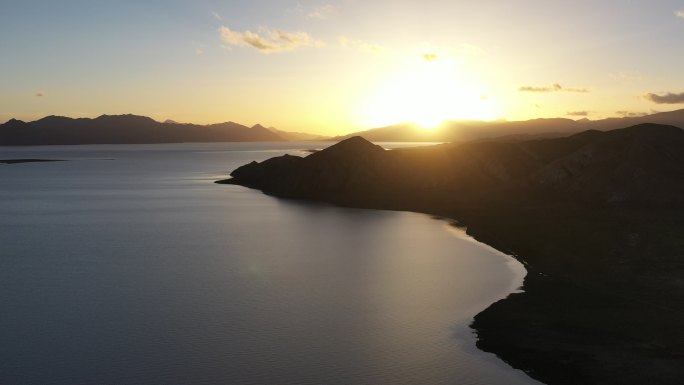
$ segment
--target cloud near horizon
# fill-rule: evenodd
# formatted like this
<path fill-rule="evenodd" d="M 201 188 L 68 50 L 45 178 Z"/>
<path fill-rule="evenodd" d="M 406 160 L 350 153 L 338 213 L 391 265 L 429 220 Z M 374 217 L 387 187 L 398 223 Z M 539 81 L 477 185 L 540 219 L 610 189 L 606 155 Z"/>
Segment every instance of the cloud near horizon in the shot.
<path fill-rule="evenodd" d="M 661 95 L 650 93 L 643 95 L 643 98 L 654 103 L 659 104 L 680 104 L 684 103 L 684 92 L 680 93 L 674 93 L 668 92 L 667 94 Z"/>
<path fill-rule="evenodd" d="M 589 111 L 570 111 L 572 112 L 567 112 L 568 117 L 569 116 L 582 117 L 587 117 L 592 113 Z"/>
<path fill-rule="evenodd" d="M 616 111 L 616 114 L 621 117 L 641 117 L 649 115 L 649 113 L 645 112 L 640 112 L 626 111 L 622 110 L 624 111 Z"/>
<path fill-rule="evenodd" d="M 222 41 L 233 46 L 245 46 L 254 48 L 264 53 L 272 53 L 290 51 L 294 50 L 300 47 L 322 47 L 324 43 L 314 39 L 307 32 L 287 32 L 279 30 L 275 30 L 265 27 L 259 28 L 259 33 L 255 33 L 250 31 L 240 32 L 234 31 L 225 26 L 221 26 L 220 31 Z"/>
<path fill-rule="evenodd" d="M 563 88 L 560 84 L 556 83 L 551 86 L 522 86 L 518 88 L 518 92 L 537 92 L 541 93 L 562 92 L 588 93 L 591 92 L 585 88 Z"/>

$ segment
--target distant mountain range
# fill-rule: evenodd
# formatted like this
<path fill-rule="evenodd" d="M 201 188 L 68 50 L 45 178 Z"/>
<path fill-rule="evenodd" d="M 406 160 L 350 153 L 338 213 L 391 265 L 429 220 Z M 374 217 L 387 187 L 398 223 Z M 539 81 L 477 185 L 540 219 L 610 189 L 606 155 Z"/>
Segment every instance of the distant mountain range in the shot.
<path fill-rule="evenodd" d="M 538 138 L 548 138 L 565 136 L 587 130 L 606 131 L 646 123 L 664 124 L 684 128 L 684 109 L 674 111 L 658 113 L 637 117 L 611 118 L 600 120 L 576 120 L 560 118 L 544 119 L 536 119 L 524 121 L 450 121 L 433 130 L 427 130 L 415 124 L 405 123 L 358 132 L 332 138 L 332 140 L 337 141 L 356 136 L 361 136 L 373 142 L 457 142 L 476 140 L 480 139 L 503 138 L 511 140 L 524 140 Z"/>
<path fill-rule="evenodd" d="M 504 139 L 511 141 L 559 137 L 587 130 L 605 131 L 645 123 L 663 124 L 684 127 L 684 109 L 674 111 L 659 113 L 638 117 L 614 118 L 593 121 L 587 119 L 577 120 L 558 118 L 521 121 L 451 121 L 434 130 L 427 130 L 415 124 L 405 123 L 353 133 L 332 138 L 322 135 L 285 131 L 257 124 L 251 127 L 232 122 L 204 125 L 177 122 L 170 120 L 159 122 L 148 117 L 132 115 L 103 115 L 94 119 L 50 116 L 31 122 L 25 122 L 14 119 L 0 125 L 0 146 L 25 145 L 165 143 L 196 142 L 291 141 L 327 140 L 338 141 L 359 135 L 373 142 L 462 142 L 474 140 Z"/>
<path fill-rule="evenodd" d="M 258 125 L 249 127 L 233 122 L 205 125 L 179 123 L 169 120 L 162 123 L 148 117 L 132 115 L 103 115 L 94 119 L 84 118 L 72 118 L 57 116 L 49 116 L 33 122 L 25 122 L 14 119 L 0 125 L 0 145 L 6 146 L 21 145 L 60 145 L 83 144 L 132 144 L 155 143 L 209 142 L 281 141 L 296 140 L 310 140 L 318 137 L 313 135 L 287 132 Z"/>

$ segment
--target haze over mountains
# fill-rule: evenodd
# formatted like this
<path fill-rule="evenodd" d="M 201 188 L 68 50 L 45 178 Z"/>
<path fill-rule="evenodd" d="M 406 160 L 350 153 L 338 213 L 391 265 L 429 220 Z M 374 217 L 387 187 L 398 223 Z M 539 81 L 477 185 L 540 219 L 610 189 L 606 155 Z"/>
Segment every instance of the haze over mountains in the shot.
<path fill-rule="evenodd" d="M 203 125 L 171 121 L 159 122 L 148 117 L 132 115 L 103 115 L 94 119 L 50 116 L 31 122 L 25 122 L 14 119 L 0 125 L 0 145 L 55 145 L 78 144 L 126 144 L 149 143 L 215 142 L 332 140 L 337 141 L 356 136 L 362 136 L 368 140 L 376 142 L 458 142 L 496 138 L 512 140 L 559 137 L 586 130 L 604 131 L 644 123 L 654 123 L 684 127 L 684 109 L 637 117 L 611 118 L 602 120 L 538 119 L 523 121 L 451 121 L 434 130 L 427 130 L 415 124 L 407 123 L 373 129 L 332 138 L 316 134 L 284 131 L 271 127 L 267 128 L 258 124 L 251 127 L 232 122 Z"/>
<path fill-rule="evenodd" d="M 356 136 L 362 136 L 368 140 L 376 142 L 382 142 L 403 141 L 412 142 L 416 141 L 449 142 L 506 137 L 512 140 L 519 140 L 565 136 L 587 130 L 593 130 L 606 131 L 635 125 L 643 123 L 654 123 L 684 127 L 684 109 L 673 111 L 635 117 L 613 118 L 598 120 L 575 120 L 562 118 L 546 119 L 536 119 L 524 121 L 450 121 L 433 130 L 426 130 L 415 124 L 405 123 L 358 132 L 332 138 L 337 141 Z"/>

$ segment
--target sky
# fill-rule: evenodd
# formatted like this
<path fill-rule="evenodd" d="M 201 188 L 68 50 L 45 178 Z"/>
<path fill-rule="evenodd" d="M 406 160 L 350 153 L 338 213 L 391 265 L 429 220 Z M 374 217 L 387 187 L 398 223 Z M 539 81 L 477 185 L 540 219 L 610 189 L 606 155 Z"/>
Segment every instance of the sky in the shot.
<path fill-rule="evenodd" d="M 131 113 L 163 120 L 204 124 L 231 121 L 247 125 L 261 124 L 285 130 L 333 135 L 409 121 L 432 127 L 447 119 L 516 120 L 557 117 L 588 120 L 684 109 L 684 0 L 585 0 L 567 1 L 533 0 L 500 1 L 422 0 L 223 1 L 213 0 L 60 0 L 7 0 L 0 2 L 0 123 L 13 118 L 30 121 L 49 115 L 80 117 Z"/>

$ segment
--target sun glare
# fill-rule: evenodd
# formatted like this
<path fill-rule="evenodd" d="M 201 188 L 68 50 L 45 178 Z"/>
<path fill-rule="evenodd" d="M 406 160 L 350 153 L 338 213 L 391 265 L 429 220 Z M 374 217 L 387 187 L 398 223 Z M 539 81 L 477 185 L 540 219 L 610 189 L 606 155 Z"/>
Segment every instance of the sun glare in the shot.
<path fill-rule="evenodd" d="M 475 83 L 459 70 L 456 60 L 438 58 L 436 55 L 423 55 L 422 61 L 410 63 L 371 87 L 369 95 L 362 108 L 362 123 L 369 127 L 377 127 L 406 122 L 415 123 L 426 129 L 434 129 L 446 120 L 491 120 L 496 118 L 494 105 L 487 97 L 483 88 Z"/>

